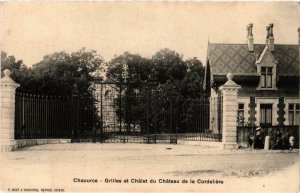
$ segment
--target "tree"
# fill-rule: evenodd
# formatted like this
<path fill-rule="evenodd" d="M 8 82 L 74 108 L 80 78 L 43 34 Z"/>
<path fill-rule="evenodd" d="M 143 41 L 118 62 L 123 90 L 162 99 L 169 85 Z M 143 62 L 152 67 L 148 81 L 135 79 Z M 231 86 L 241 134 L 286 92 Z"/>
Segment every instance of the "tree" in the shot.
<path fill-rule="evenodd" d="M 122 99 L 118 96 L 115 101 L 117 116 L 122 119 L 125 123 L 130 124 L 136 125 L 142 115 L 141 112 L 140 101 L 141 97 L 137 97 L 137 92 L 139 95 L 144 94 L 142 85 L 150 79 L 153 70 L 153 66 L 150 59 L 144 58 L 137 54 L 132 54 L 128 52 L 124 52 L 123 54 L 115 57 L 109 62 L 107 71 L 106 75 L 107 79 L 106 82 L 124 83 L 124 65 L 126 64 L 128 69 L 127 70 L 128 76 L 126 81 L 131 84 L 123 85 L 117 85 L 113 88 L 118 90 L 117 91 L 121 88 L 124 93 Z"/>
<path fill-rule="evenodd" d="M 184 61 L 181 55 L 180 55 L 174 51 L 167 49 L 163 49 L 155 54 L 152 58 L 156 68 L 156 76 L 160 83 L 155 90 L 153 101 L 151 101 L 151 107 L 155 106 L 162 110 L 151 111 L 150 120 L 155 118 L 158 132 L 175 132 L 175 128 L 179 133 L 181 129 L 186 129 L 179 125 L 186 125 L 188 121 L 191 128 L 196 121 L 197 113 L 199 113 L 199 103 L 198 98 L 205 96 L 202 88 L 204 75 L 204 68 L 201 62 L 196 58 L 189 59 Z M 165 119 L 166 114 L 170 116 L 177 116 L 174 119 L 177 128 L 173 125 L 166 126 L 170 123 Z M 171 131 L 168 129 L 174 129 Z"/>
<path fill-rule="evenodd" d="M 195 99 L 200 97 L 203 95 L 203 91 L 202 87 L 204 74 L 204 68 L 201 62 L 196 58 L 189 59 L 185 61 L 183 60 L 183 56 L 172 50 L 165 48 L 155 53 L 155 54 L 151 59 L 143 58 L 138 55 L 131 54 L 127 52 L 112 59 L 109 63 L 107 74 L 107 80 L 118 83 L 124 81 L 122 74 L 124 71 L 123 67 L 126 63 L 128 67 L 128 77 L 127 82 L 132 83 L 122 87 L 123 93 L 122 102 L 123 100 L 122 107 L 121 105 L 119 95 L 115 102 L 118 118 L 122 113 L 122 121 L 128 124 L 131 123 L 140 124 L 142 132 L 146 129 L 146 109 L 148 105 L 152 109 L 148 115 L 150 120 L 150 124 L 156 119 L 158 128 L 161 128 L 161 132 L 163 132 L 164 117 L 166 112 L 154 111 L 154 108 L 163 109 L 169 113 L 171 113 L 170 105 L 180 104 L 186 107 L 190 112 L 195 112 L 195 104 L 186 100 L 187 99 Z M 157 85 L 148 86 L 151 80 L 157 80 Z M 187 121 L 187 119 L 193 119 L 193 117 L 184 117 L 182 121 Z M 151 97 L 150 101 L 148 101 L 149 94 Z M 127 112 L 123 112 L 125 108 Z"/>
<path fill-rule="evenodd" d="M 33 72 L 35 79 L 38 84 L 31 90 L 32 92 L 48 94 L 70 95 L 74 84 L 77 83 L 79 88 L 80 92 L 87 92 L 92 80 L 93 80 L 92 73 L 99 69 L 103 69 L 104 61 L 101 56 L 98 55 L 96 51 L 92 50 L 86 50 L 83 47 L 82 49 L 73 53 L 69 54 L 65 52 L 56 52 L 50 55 L 46 55 L 43 60 L 34 65 L 33 66 Z"/>
<path fill-rule="evenodd" d="M 150 59 L 144 58 L 137 54 L 132 54 L 128 52 L 124 52 L 123 54 L 115 57 L 110 61 L 108 65 L 108 69 L 106 74 L 107 80 L 111 81 L 112 82 L 122 82 L 124 81 L 122 75 L 123 71 L 124 73 L 123 65 L 126 64 L 128 68 L 128 81 L 132 82 L 145 81 L 149 79 L 152 72 L 153 66 Z"/>
<path fill-rule="evenodd" d="M 79 88 L 80 92 L 87 92 L 93 78 L 92 75 L 96 70 L 103 70 L 105 63 L 101 56 L 97 54 L 97 52 L 93 50 L 87 50 L 83 48 L 78 51 L 69 54 L 65 52 L 56 52 L 52 54 L 44 56 L 43 60 L 32 66 L 34 67 L 29 68 L 20 60 L 16 60 L 14 56 L 7 56 L 6 52 L 1 52 L 1 68 L 2 74 L 4 69 L 10 69 L 12 72 L 12 78 L 22 86 L 18 89 L 24 92 L 44 94 L 66 95 L 70 95 L 72 91 L 74 83 L 77 83 Z"/>
<path fill-rule="evenodd" d="M 3 72 L 6 68 L 7 69 L 11 70 L 12 74 L 11 75 L 12 79 L 16 81 L 18 83 L 20 83 L 20 90 L 24 90 L 32 80 L 32 69 L 28 68 L 23 62 L 22 60 L 16 60 L 16 59 L 13 55 L 9 56 L 8 57 L 7 53 L 2 51 L 1 54 L 1 77 L 3 77 Z"/>
<path fill-rule="evenodd" d="M 204 77 L 204 69 L 203 65 L 200 60 L 199 60 L 196 58 L 191 58 L 193 59 L 189 59 L 185 60 L 185 64 L 187 67 L 187 71 L 183 81 L 184 88 L 183 86 L 182 89 L 181 94 L 185 96 L 185 97 L 194 98 L 198 98 L 204 95 L 205 93 L 203 89 Z"/>
<path fill-rule="evenodd" d="M 152 57 L 152 61 L 154 66 L 155 76 L 159 82 L 159 83 L 163 84 L 167 82 L 167 81 L 172 82 L 179 81 L 183 79 L 186 73 L 187 66 L 185 65 L 183 60 L 183 56 L 179 54 L 172 50 L 166 48 L 159 51 L 153 56 Z"/>
<path fill-rule="evenodd" d="M 1 72 L 3 73 L 4 69 L 8 69 L 12 71 L 13 72 L 17 70 L 21 70 L 20 69 L 23 64 L 22 60 L 18 60 L 17 62 L 14 56 L 8 56 L 6 52 L 1 51 Z M 2 76 L 3 74 L 1 74 L 1 78 Z"/>
<path fill-rule="evenodd" d="M 56 52 L 52 54 L 44 56 L 43 60 L 32 66 L 32 68 L 27 68 L 25 64 L 20 60 L 17 61 L 14 56 L 9 56 L 4 52 L 1 53 L 1 68 L 2 72 L 6 68 L 11 69 L 12 73 L 12 78 L 22 86 L 17 90 L 24 92 L 34 94 L 57 95 L 61 96 L 64 95 L 71 95 L 73 89 L 73 85 L 77 83 L 81 95 L 79 99 L 80 103 L 78 110 L 85 116 L 81 116 L 80 123 L 82 127 L 81 135 L 93 129 L 93 121 L 99 122 L 99 117 L 98 117 L 93 103 L 94 101 L 92 94 L 89 89 L 93 79 L 92 74 L 97 70 L 101 70 L 105 64 L 101 56 L 97 54 L 97 52 L 93 50 L 86 50 L 84 48 L 70 54 L 63 52 Z"/>
<path fill-rule="evenodd" d="M 93 78 L 92 74 L 97 70 L 103 70 L 105 63 L 101 56 L 97 54 L 97 52 L 93 50 L 87 50 L 83 48 L 78 51 L 69 54 L 65 52 L 56 52 L 52 54 L 44 56 L 43 60 L 32 66 L 32 69 L 35 83 L 28 86 L 31 93 L 36 93 L 54 95 L 71 95 L 74 85 L 77 84 L 80 95 L 79 100 L 79 111 L 81 115 L 79 121 L 81 138 L 92 132 L 96 123 L 101 121 L 97 114 L 96 108 L 94 105 L 94 97 L 90 90 Z"/>

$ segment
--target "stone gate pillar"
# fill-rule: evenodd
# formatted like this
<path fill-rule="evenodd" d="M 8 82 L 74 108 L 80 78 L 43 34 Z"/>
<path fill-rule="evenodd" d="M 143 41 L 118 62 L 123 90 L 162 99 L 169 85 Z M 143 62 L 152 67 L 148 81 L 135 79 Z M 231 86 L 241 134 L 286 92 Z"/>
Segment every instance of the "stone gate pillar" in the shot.
<path fill-rule="evenodd" d="M 15 149 L 16 147 L 16 143 L 14 138 L 15 122 L 15 94 L 16 88 L 20 86 L 10 77 L 11 73 L 11 71 L 5 68 L 4 73 L 4 77 L 0 79 L 1 91 L 1 101 L 0 105 L 1 111 L 1 117 L 0 138 L 1 152 L 6 151 L 11 151 Z"/>
<path fill-rule="evenodd" d="M 227 79 L 228 79 L 226 83 L 220 87 L 221 93 L 222 91 L 223 103 L 223 107 L 222 122 L 223 120 L 222 127 L 222 137 L 223 149 L 229 149 L 238 148 L 237 139 L 237 107 L 238 109 L 237 100 L 237 93 L 238 91 L 241 87 L 238 85 L 232 80 L 233 76 L 230 72 L 227 75 Z"/>

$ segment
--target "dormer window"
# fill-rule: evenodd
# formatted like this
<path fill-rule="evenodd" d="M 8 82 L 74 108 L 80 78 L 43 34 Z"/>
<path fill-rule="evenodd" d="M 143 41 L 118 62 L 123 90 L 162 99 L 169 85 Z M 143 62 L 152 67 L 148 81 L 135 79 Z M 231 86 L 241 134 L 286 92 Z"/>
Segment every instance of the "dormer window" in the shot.
<path fill-rule="evenodd" d="M 261 88 L 272 88 L 272 67 L 261 67 Z"/>
<path fill-rule="evenodd" d="M 259 56 L 256 61 L 257 68 L 257 72 L 260 77 L 260 82 L 257 88 L 257 90 L 277 90 L 276 85 L 276 76 L 277 78 L 276 71 L 278 62 L 275 58 L 274 42 L 273 29 L 273 24 L 270 24 L 267 28 L 267 44 L 266 44 L 264 49 Z"/>
<path fill-rule="evenodd" d="M 278 62 L 277 61 L 274 57 L 273 53 L 268 49 L 268 47 L 267 45 L 259 58 L 256 62 L 257 68 L 257 72 L 260 77 L 260 81 L 258 85 L 257 90 L 277 90 L 276 85 L 276 70 Z"/>

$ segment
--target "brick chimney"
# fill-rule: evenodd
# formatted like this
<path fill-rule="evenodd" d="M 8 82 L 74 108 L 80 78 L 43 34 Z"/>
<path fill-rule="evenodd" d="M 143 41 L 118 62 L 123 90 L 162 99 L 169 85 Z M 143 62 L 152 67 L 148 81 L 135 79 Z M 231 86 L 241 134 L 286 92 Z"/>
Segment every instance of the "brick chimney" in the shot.
<path fill-rule="evenodd" d="M 266 27 L 267 31 L 267 35 L 266 42 L 268 46 L 268 47 L 272 53 L 274 50 L 274 43 L 273 28 L 273 23 L 270 23 L 272 24 L 268 24 L 270 25 Z"/>
<path fill-rule="evenodd" d="M 254 50 L 253 46 L 254 42 L 253 34 L 252 31 L 253 25 L 251 22 L 247 27 L 247 40 L 248 48 L 249 52 L 253 52 Z"/>

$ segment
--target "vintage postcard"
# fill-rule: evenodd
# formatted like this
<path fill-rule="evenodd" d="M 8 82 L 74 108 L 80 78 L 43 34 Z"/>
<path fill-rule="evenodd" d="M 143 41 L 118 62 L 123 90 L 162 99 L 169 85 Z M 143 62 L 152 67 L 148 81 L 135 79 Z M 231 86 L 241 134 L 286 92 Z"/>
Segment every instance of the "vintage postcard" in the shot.
<path fill-rule="evenodd" d="M 299 153 L 300 95 L 299 75 L 300 57 L 300 2 L 268 2 L 164 1 L 7 1 L 1 2 L 0 13 L 1 75 L 0 182 L 0 192 L 38 192 L 42 193 L 65 192 L 267 192 L 299 193 Z"/>

